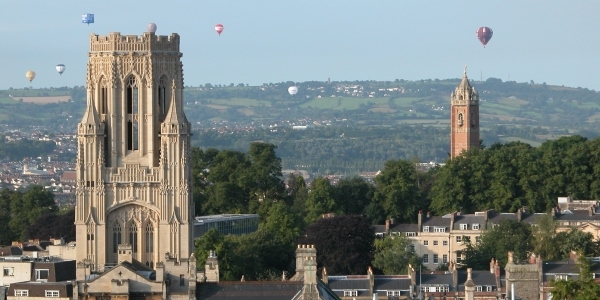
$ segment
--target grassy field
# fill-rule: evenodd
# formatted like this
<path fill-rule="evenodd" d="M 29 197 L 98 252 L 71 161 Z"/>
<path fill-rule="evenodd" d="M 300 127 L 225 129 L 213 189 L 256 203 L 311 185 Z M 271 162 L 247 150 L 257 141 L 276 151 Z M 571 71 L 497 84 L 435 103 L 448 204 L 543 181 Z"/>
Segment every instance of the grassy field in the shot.
<path fill-rule="evenodd" d="M 233 98 L 229 99 L 211 99 L 209 100 L 211 104 L 213 104 L 225 106 L 229 107 L 232 106 L 242 106 L 251 107 L 255 106 L 257 107 L 263 105 L 261 106 L 271 107 L 271 103 L 270 101 L 266 101 L 254 99 L 244 98 Z"/>
<path fill-rule="evenodd" d="M 498 99 L 498 103 L 503 105 L 515 107 L 519 108 L 520 107 L 529 103 L 528 101 L 518 99 L 514 98 L 500 98 L 502 99 Z"/>
<path fill-rule="evenodd" d="M 66 102 L 70 100 L 72 96 L 45 96 L 43 97 L 14 97 L 12 98 L 13 102 L 17 102 L 22 100 L 22 102 L 29 103 L 44 104 L 51 103 Z"/>
<path fill-rule="evenodd" d="M 44 97 L 65 96 L 70 96 L 70 92 L 66 91 L 43 90 L 32 90 L 18 89 L 14 89 L 12 90 L 6 90 L 6 92 L 15 98 L 22 97 Z"/>
<path fill-rule="evenodd" d="M 539 142 L 530 140 L 522 138 L 516 137 L 508 137 L 504 136 L 506 137 L 500 137 L 500 140 L 507 143 L 510 142 L 518 141 L 529 144 L 534 147 L 537 147 L 541 145 L 543 143 Z"/>

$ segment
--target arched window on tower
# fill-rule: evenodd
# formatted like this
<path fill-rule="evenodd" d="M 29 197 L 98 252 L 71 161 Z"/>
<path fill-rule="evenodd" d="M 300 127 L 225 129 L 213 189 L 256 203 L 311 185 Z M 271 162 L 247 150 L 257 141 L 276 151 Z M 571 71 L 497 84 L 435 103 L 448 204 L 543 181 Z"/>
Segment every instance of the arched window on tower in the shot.
<path fill-rule="evenodd" d="M 133 253 L 137 253 L 138 251 L 138 234 L 137 225 L 135 222 L 131 222 L 129 226 L 129 243 L 131 244 Z"/>
<path fill-rule="evenodd" d="M 464 118 L 462 113 L 459 113 L 458 116 L 457 122 L 459 126 L 462 126 L 464 122 Z"/>
<path fill-rule="evenodd" d="M 127 149 L 130 151 L 134 150 L 138 150 L 138 122 L 137 118 L 138 108 L 138 88 L 136 80 L 134 76 L 130 76 L 127 84 L 126 105 L 127 107 L 128 123 Z"/>
<path fill-rule="evenodd" d="M 166 93 L 167 89 L 166 90 L 167 84 L 167 80 L 166 76 L 161 76 L 159 81 L 158 90 L 158 110 L 159 120 L 160 122 L 164 121 L 164 119 L 168 109 L 167 104 L 167 97 Z"/>
<path fill-rule="evenodd" d="M 113 253 L 117 254 L 118 246 L 122 241 L 122 233 L 121 226 L 117 221 L 113 226 L 113 239 L 112 243 L 113 249 Z"/>
<path fill-rule="evenodd" d="M 146 224 L 145 233 L 145 252 L 148 253 L 153 253 L 154 233 L 153 224 L 149 222 Z"/>
<path fill-rule="evenodd" d="M 99 94 L 100 101 L 99 105 L 100 115 L 103 115 L 108 114 L 108 86 L 107 81 L 105 77 L 100 78 L 100 88 L 99 86 L 100 96 Z"/>

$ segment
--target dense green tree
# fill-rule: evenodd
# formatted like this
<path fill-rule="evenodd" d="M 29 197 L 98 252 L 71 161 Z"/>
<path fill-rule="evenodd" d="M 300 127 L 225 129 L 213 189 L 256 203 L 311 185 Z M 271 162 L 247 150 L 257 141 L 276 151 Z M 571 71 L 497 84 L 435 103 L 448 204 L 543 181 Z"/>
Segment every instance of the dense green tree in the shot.
<path fill-rule="evenodd" d="M 305 220 L 308 225 L 319 219 L 324 214 L 334 212 L 335 206 L 335 188 L 331 184 L 327 178 L 320 177 L 315 179 L 311 182 L 310 189 L 306 202 L 306 211 Z"/>
<path fill-rule="evenodd" d="M 316 222 L 308 226 L 305 232 L 300 239 L 301 244 L 314 244 L 318 253 L 317 258 L 318 268 L 324 267 L 328 270 L 329 274 L 335 275 L 340 274 L 364 274 L 373 258 L 373 245 L 375 236 L 369 220 L 363 216 L 354 215 L 350 216 L 338 216 L 320 219 Z"/>
<path fill-rule="evenodd" d="M 254 193 L 260 201 L 268 199 L 271 200 L 277 200 L 286 198 L 284 193 L 285 187 L 282 179 L 281 164 L 281 160 L 275 153 L 276 146 L 272 144 L 257 142 L 253 142 L 250 146 L 248 153 L 250 158 L 251 164 L 250 171 L 252 175 L 252 186 L 254 190 Z"/>
<path fill-rule="evenodd" d="M 47 240 L 51 238 L 62 238 L 68 242 L 75 241 L 76 236 L 75 231 L 75 209 L 71 209 L 59 214 L 52 212 L 45 213 L 38 217 L 26 230 L 27 236 L 30 238 L 37 238 L 43 240 Z"/>
<path fill-rule="evenodd" d="M 56 213 L 58 209 L 54 200 L 54 194 L 50 191 L 45 189 L 41 186 L 35 185 L 22 194 L 18 193 L 13 193 L 11 197 L 11 207 L 12 217 L 9 223 L 9 227 L 20 235 L 20 239 L 24 240 L 28 238 L 27 227 L 34 223 L 36 219 L 46 213 Z"/>
<path fill-rule="evenodd" d="M 296 240 L 299 236 L 303 227 L 303 221 L 299 214 L 294 213 L 293 209 L 283 202 L 276 202 L 271 205 L 265 220 L 261 225 L 261 229 L 263 229 L 274 234 L 275 237 L 280 240 L 283 244 L 287 244 L 293 246 Z"/>
<path fill-rule="evenodd" d="M 589 300 L 598 299 L 598 295 L 600 295 L 600 286 L 595 281 L 591 269 L 591 262 L 580 252 L 577 262 L 580 268 L 580 275 L 576 278 L 569 278 L 569 280 L 556 280 L 552 279 L 550 284 L 552 288 L 550 291 L 553 298 L 571 300 Z"/>
<path fill-rule="evenodd" d="M 407 269 L 409 264 L 415 267 L 421 264 L 421 260 L 410 245 L 412 245 L 410 240 L 404 236 L 388 236 L 375 239 L 374 244 L 375 252 L 372 264 L 375 268 L 382 270 L 384 274 L 388 275 L 407 274 Z"/>
<path fill-rule="evenodd" d="M 376 188 L 374 198 L 382 206 L 388 218 L 394 218 L 402 222 L 408 222 L 416 219 L 418 209 L 420 205 L 421 197 L 419 189 L 417 185 L 417 172 L 415 166 L 408 161 L 400 160 L 391 160 L 385 163 L 385 167 L 379 175 L 375 177 Z"/>
<path fill-rule="evenodd" d="M 503 266 L 507 264 L 507 256 L 508 252 L 513 251 L 515 262 L 519 263 L 527 260 L 529 253 L 533 250 L 531 226 L 527 223 L 508 219 L 504 219 L 494 226 L 486 230 L 481 237 L 480 243 L 474 246 L 469 242 L 465 251 L 466 257 L 465 264 L 469 267 L 476 269 L 485 269 L 489 267 L 489 259 L 494 258 Z"/>
<path fill-rule="evenodd" d="M 558 223 L 554 219 L 553 215 L 549 213 L 542 216 L 537 219 L 537 226 L 532 228 L 533 238 L 533 253 L 540 256 L 547 261 L 559 260 L 561 257 L 560 250 L 558 246 L 560 244 L 556 239 L 556 231 L 558 227 Z"/>
<path fill-rule="evenodd" d="M 568 259 L 572 251 L 578 252 L 584 255 L 589 256 L 596 256 L 598 253 L 597 245 L 594 243 L 593 238 L 594 237 L 591 233 L 578 230 L 576 228 L 572 228 L 567 232 L 560 232 L 556 235 L 554 243 L 558 250 L 562 259 Z"/>
<path fill-rule="evenodd" d="M 360 177 L 342 178 L 335 186 L 336 191 L 335 196 L 336 198 L 335 202 L 339 212 L 341 213 L 350 215 L 355 214 L 364 214 L 366 208 L 370 203 L 372 201 L 375 188 L 372 184 L 370 184 Z"/>

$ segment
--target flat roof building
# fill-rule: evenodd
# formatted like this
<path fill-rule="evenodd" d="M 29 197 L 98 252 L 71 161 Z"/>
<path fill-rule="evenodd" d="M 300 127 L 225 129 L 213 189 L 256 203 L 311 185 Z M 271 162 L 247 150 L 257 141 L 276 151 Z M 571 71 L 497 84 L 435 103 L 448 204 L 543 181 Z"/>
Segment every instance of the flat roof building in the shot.
<path fill-rule="evenodd" d="M 215 228 L 220 233 L 224 235 L 232 234 L 237 235 L 252 233 L 258 230 L 259 217 L 258 214 L 223 214 L 219 215 L 213 215 L 196 217 L 194 224 L 194 238 L 199 238 L 212 228 Z"/>

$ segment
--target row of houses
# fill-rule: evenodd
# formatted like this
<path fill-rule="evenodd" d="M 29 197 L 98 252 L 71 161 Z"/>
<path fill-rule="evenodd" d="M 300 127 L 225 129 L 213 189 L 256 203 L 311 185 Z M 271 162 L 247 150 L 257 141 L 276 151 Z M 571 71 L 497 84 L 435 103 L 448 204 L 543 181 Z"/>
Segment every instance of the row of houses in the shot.
<path fill-rule="evenodd" d="M 498 224 L 503 220 L 514 220 L 528 223 L 535 226 L 546 213 L 534 213 L 529 211 L 526 206 L 513 213 L 499 213 L 492 209 L 472 214 L 463 214 L 459 212 L 450 213 L 443 216 L 433 216 L 428 213 L 419 212 L 417 224 L 397 224 L 392 220 L 387 220 L 385 225 L 374 225 L 375 234 L 379 236 L 392 235 L 400 235 L 405 236 L 412 241 L 412 246 L 417 254 L 423 257 L 423 264 L 432 270 L 437 269 L 440 265 L 452 262 L 460 263 L 464 259 L 462 252 L 466 247 L 466 241 L 477 243 L 486 229 Z M 567 231 L 573 228 L 593 234 L 595 240 L 600 239 L 600 202 L 593 200 L 573 200 L 568 197 L 560 197 L 556 207 L 550 212 L 558 226 L 558 231 Z"/>

